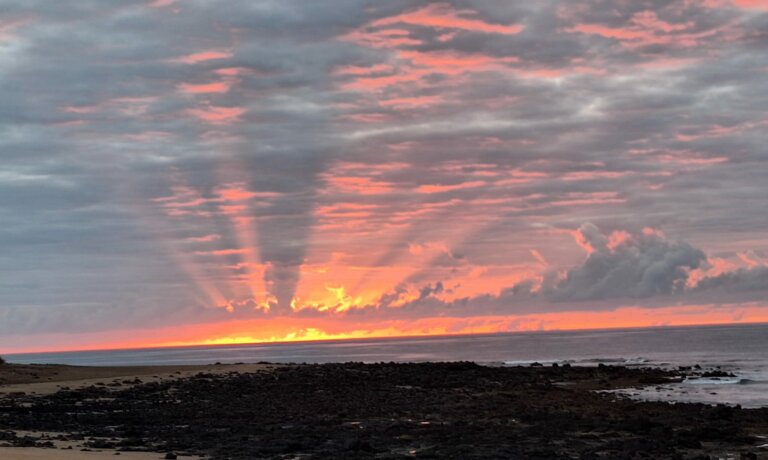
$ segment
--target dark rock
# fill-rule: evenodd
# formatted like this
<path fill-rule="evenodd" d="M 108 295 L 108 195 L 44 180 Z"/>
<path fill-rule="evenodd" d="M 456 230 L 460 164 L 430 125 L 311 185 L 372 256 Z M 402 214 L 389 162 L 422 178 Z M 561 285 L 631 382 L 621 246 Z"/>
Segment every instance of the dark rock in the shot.
<path fill-rule="evenodd" d="M 488 367 L 462 362 L 406 364 L 392 363 L 370 364 L 353 363 L 298 366 L 278 366 L 271 372 L 214 374 L 201 372 L 192 377 L 113 388 L 95 387 L 64 391 L 48 396 L 23 396 L 16 400 L 0 399 L 0 441 L 16 446 L 36 445 L 48 439 L 16 437 L 13 430 L 64 432 L 69 439 L 87 438 L 86 447 L 114 446 L 121 451 L 166 452 L 231 460 L 294 458 L 340 459 L 389 458 L 503 459 L 510 458 L 687 458 L 724 445 L 736 452 L 747 452 L 756 444 L 747 434 L 764 425 L 768 412 L 724 406 L 635 402 L 592 390 L 638 387 L 641 381 L 666 382 L 680 374 L 656 369 L 630 369 L 619 366 L 583 368 L 564 363 L 560 366 Z"/>
<path fill-rule="evenodd" d="M 710 378 L 731 377 L 736 377 L 736 375 L 731 373 L 720 370 L 715 370 L 711 371 L 702 372 L 701 377 Z"/>

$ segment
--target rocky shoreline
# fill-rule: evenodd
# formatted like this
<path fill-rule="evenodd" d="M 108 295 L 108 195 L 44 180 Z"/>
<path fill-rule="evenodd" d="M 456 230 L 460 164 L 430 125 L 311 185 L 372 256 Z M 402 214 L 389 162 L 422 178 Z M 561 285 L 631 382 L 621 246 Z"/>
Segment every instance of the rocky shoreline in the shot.
<path fill-rule="evenodd" d="M 633 401 L 600 391 L 660 384 L 683 379 L 683 371 L 602 366 L 593 368 L 556 366 L 492 367 L 463 363 L 383 364 L 335 364 L 280 366 L 257 372 L 199 372 L 188 377 L 160 381 L 116 380 L 41 396 L 17 393 L 0 398 L 0 446 L 30 446 L 58 448 L 55 441 L 77 441 L 85 449 L 113 449 L 118 452 L 145 451 L 164 454 L 204 456 L 213 459 L 388 459 L 433 458 L 445 459 L 608 458 L 700 459 L 717 458 L 754 459 L 768 458 L 764 436 L 768 434 L 768 409 Z"/>

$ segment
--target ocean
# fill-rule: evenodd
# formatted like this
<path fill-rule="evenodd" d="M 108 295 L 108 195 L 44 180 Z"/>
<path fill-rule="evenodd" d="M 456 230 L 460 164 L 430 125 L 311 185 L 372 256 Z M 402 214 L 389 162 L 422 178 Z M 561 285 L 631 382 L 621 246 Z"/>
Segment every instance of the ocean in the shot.
<path fill-rule="evenodd" d="M 592 366 L 603 364 L 673 368 L 699 365 L 704 370 L 720 369 L 735 376 L 716 378 L 690 378 L 681 383 L 623 391 L 626 396 L 642 399 L 732 404 L 739 404 L 743 407 L 768 407 L 768 324 L 731 325 L 571 331 L 523 332 L 475 335 L 369 339 L 330 341 L 181 347 L 96 351 L 18 354 L 5 356 L 7 361 L 18 363 L 49 363 L 79 365 L 156 365 L 252 362 L 266 361 L 280 363 L 376 362 L 473 361 L 481 364 L 506 366 L 529 365 L 536 362 L 549 366 L 553 363 Z"/>

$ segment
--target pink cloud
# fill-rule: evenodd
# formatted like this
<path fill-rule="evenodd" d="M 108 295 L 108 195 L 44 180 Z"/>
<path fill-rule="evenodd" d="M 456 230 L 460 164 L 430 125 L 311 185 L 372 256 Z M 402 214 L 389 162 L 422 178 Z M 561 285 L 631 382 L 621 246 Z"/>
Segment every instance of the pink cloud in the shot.
<path fill-rule="evenodd" d="M 693 26 L 693 22 L 677 23 L 670 23 L 659 19 L 654 11 L 644 11 L 635 14 L 625 27 L 610 27 L 599 24 L 578 24 L 565 31 L 592 35 L 596 35 L 617 40 L 624 46 L 629 48 L 653 45 L 666 45 L 681 48 L 689 48 L 701 45 L 703 40 L 719 36 L 725 40 L 731 40 L 735 38 L 735 31 L 731 23 L 723 25 L 719 27 L 698 32 L 689 32 Z"/>
<path fill-rule="evenodd" d="M 220 93 L 225 93 L 229 91 L 230 85 L 224 82 L 213 82 L 215 83 L 199 84 L 194 84 L 180 83 L 177 87 L 180 92 L 187 94 L 197 94 Z"/>
<path fill-rule="evenodd" d="M 379 206 L 377 205 L 372 205 L 353 203 L 340 203 L 336 204 L 318 207 L 316 210 L 316 215 L 326 218 L 347 219 L 356 219 L 367 218 L 373 216 L 374 212 Z"/>
<path fill-rule="evenodd" d="M 729 158 L 725 157 L 707 157 L 693 154 L 691 155 L 661 155 L 656 158 L 665 163 L 671 163 L 683 165 L 701 165 L 699 166 L 719 164 L 729 161 Z"/>
<path fill-rule="evenodd" d="M 516 57 L 508 57 L 500 58 L 479 54 L 468 54 L 453 52 L 430 52 L 408 51 L 400 51 L 398 54 L 401 58 L 409 60 L 413 64 L 422 67 L 428 68 L 434 72 L 451 74 L 468 70 L 481 71 L 498 64 L 504 64 L 515 63 L 520 60 Z"/>
<path fill-rule="evenodd" d="M 340 86 L 345 90 L 372 91 L 408 83 L 423 85 L 424 78 L 431 74 L 458 75 L 474 72 L 482 72 L 496 69 L 503 70 L 509 69 L 508 65 L 519 62 L 518 57 L 497 57 L 478 54 L 461 53 L 452 51 L 426 52 L 407 50 L 397 51 L 397 56 L 400 60 L 398 67 L 387 75 L 366 74 L 361 71 L 354 73 L 348 73 L 348 75 L 360 75 L 360 77 L 344 83 Z"/>
<path fill-rule="evenodd" d="M 210 211 L 199 208 L 205 205 L 218 204 L 218 211 L 229 216 L 248 209 L 242 202 L 255 198 L 270 198 L 277 195 L 272 192 L 253 192 L 249 190 L 241 183 L 223 184 L 215 189 L 213 197 L 204 197 L 200 191 L 186 185 L 176 185 L 171 187 L 172 195 L 152 199 L 153 202 L 157 203 L 171 216 L 180 216 L 193 214 L 198 215 L 209 215 Z"/>
<path fill-rule="evenodd" d="M 13 20 L 0 21 L 0 41 L 6 40 L 10 39 L 14 37 L 13 31 L 31 22 L 31 19 L 19 19 Z"/>
<path fill-rule="evenodd" d="M 175 61 L 181 62 L 187 64 L 195 64 L 207 61 L 214 60 L 226 59 L 232 57 L 233 55 L 231 51 L 209 50 L 194 53 L 184 56 L 175 59 Z"/>
<path fill-rule="evenodd" d="M 446 192 L 451 191 L 473 188 L 481 187 L 486 185 L 486 182 L 482 181 L 470 181 L 462 183 L 453 185 L 435 185 L 437 184 L 419 186 L 416 190 L 417 193 L 429 194 Z"/>
<path fill-rule="evenodd" d="M 451 5 L 443 3 L 434 3 L 417 10 L 390 17 L 384 18 L 374 21 L 371 25 L 375 27 L 396 24 L 405 24 L 438 29 L 454 29 L 478 32 L 511 35 L 518 34 L 523 30 L 523 26 L 516 24 L 507 25 L 497 24 L 492 24 L 476 18 L 476 12 L 469 10 L 455 10 Z"/>
<path fill-rule="evenodd" d="M 580 171 L 578 172 L 571 172 L 567 173 L 561 177 L 562 180 L 571 181 L 582 181 L 586 180 L 609 179 L 622 177 L 633 174 L 632 172 L 626 171 Z"/>
<path fill-rule="evenodd" d="M 633 15 L 631 22 L 638 27 L 643 29 L 666 33 L 685 30 L 693 26 L 693 22 L 688 22 L 680 24 L 673 24 L 659 19 L 656 13 L 652 11 L 642 11 Z"/>
<path fill-rule="evenodd" d="M 764 0 L 732 0 L 735 5 L 742 8 L 755 9 L 768 9 L 768 3 Z"/>
<path fill-rule="evenodd" d="M 614 250 L 620 246 L 631 240 L 632 236 L 628 232 L 621 230 L 612 232 L 609 236 L 608 243 L 607 245 L 609 249 Z"/>
<path fill-rule="evenodd" d="M 219 256 L 236 255 L 240 255 L 245 253 L 248 250 L 244 248 L 234 248 L 232 249 L 226 249 L 207 251 L 197 251 L 193 254 L 199 255 L 208 256 Z"/>
<path fill-rule="evenodd" d="M 606 204 L 614 204 L 627 202 L 626 200 L 618 197 L 618 192 L 597 192 L 591 193 L 573 192 L 566 194 L 566 199 L 551 201 L 549 204 L 553 206 L 584 206 Z"/>
<path fill-rule="evenodd" d="M 410 31 L 398 29 L 374 30 L 369 30 L 364 28 L 351 32 L 339 38 L 342 40 L 373 48 L 397 48 L 403 46 L 414 46 L 422 44 L 421 41 L 410 37 Z"/>
<path fill-rule="evenodd" d="M 61 110 L 67 113 L 88 114 L 96 112 L 103 109 L 103 107 L 99 105 L 90 105 L 86 106 L 67 106 L 61 107 Z"/>
<path fill-rule="evenodd" d="M 387 114 L 375 113 L 357 113 L 355 114 L 348 114 L 341 117 L 343 119 L 349 121 L 360 123 L 380 123 L 390 121 L 393 117 Z"/>
<path fill-rule="evenodd" d="M 410 167 L 410 163 L 399 162 L 380 163 L 376 164 L 356 162 L 341 162 L 336 164 L 335 169 L 337 171 L 349 172 L 352 171 L 362 171 L 377 174 L 389 171 L 397 171 L 406 169 Z"/>
<path fill-rule="evenodd" d="M 122 137 L 129 140 L 134 141 L 144 142 L 149 141 L 155 141 L 164 139 L 168 139 L 174 136 L 173 134 L 168 132 L 162 131 L 144 131 L 137 133 L 131 133 L 123 135 Z"/>
<path fill-rule="evenodd" d="M 708 126 L 690 134 L 690 128 L 687 133 L 681 133 L 677 135 L 677 139 L 684 142 L 694 141 L 708 138 L 729 136 L 739 134 L 746 131 L 759 128 L 763 128 L 768 125 L 768 119 L 766 120 L 753 121 L 727 126 L 719 125 L 717 124 Z"/>
<path fill-rule="evenodd" d="M 414 97 L 406 97 L 387 99 L 379 101 L 379 104 L 384 107 L 388 107 L 396 109 L 409 109 L 424 108 L 438 103 L 442 101 L 442 96 L 416 96 Z"/>
<path fill-rule="evenodd" d="M 357 79 L 342 85 L 342 89 L 349 90 L 364 90 L 371 91 L 403 83 L 414 82 L 421 80 L 427 72 L 423 70 L 405 70 L 399 74 L 379 77 L 361 78 Z"/>
<path fill-rule="evenodd" d="M 764 0 L 699 0 L 704 7 L 709 8 L 725 8 L 734 6 L 739 8 L 748 9 L 768 9 L 768 3 Z M 695 0 L 687 0 L 687 2 L 691 2 Z"/>
<path fill-rule="evenodd" d="M 189 241 L 187 242 L 202 243 L 211 242 L 219 240 L 221 236 L 217 234 L 206 234 L 208 235 L 204 235 L 196 237 L 189 237 L 184 240 Z"/>
<path fill-rule="evenodd" d="M 238 67 L 228 67 L 230 68 L 226 68 L 216 69 L 215 73 L 222 76 L 236 76 L 241 74 L 248 70 L 247 69 Z"/>
<path fill-rule="evenodd" d="M 175 4 L 176 0 L 153 0 L 148 6 L 152 8 L 160 8 L 170 6 L 174 4 Z"/>
<path fill-rule="evenodd" d="M 394 188 L 393 184 L 372 179 L 368 177 L 331 177 L 326 180 L 331 186 L 345 192 L 351 192 L 363 195 L 385 194 L 391 192 Z"/>
<path fill-rule="evenodd" d="M 766 266 L 766 261 L 750 250 L 745 252 L 738 252 L 737 256 L 747 267 L 752 268 L 762 266 Z"/>
<path fill-rule="evenodd" d="M 549 263 L 545 258 L 539 251 L 535 249 L 531 249 L 530 252 L 533 257 L 542 265 L 545 267 L 549 267 Z"/>
<path fill-rule="evenodd" d="M 394 70 L 391 65 L 383 64 L 377 64 L 370 66 L 345 66 L 337 67 L 333 72 L 334 75 L 368 75 L 382 73 L 388 73 Z"/>
<path fill-rule="evenodd" d="M 188 109 L 187 112 L 192 115 L 203 121 L 214 125 L 231 123 L 238 120 L 240 116 L 245 112 L 245 109 L 238 107 L 225 107 L 210 106 L 200 109 Z"/>
<path fill-rule="evenodd" d="M 250 199 L 258 196 L 261 194 L 254 192 L 250 191 L 241 187 L 234 186 L 230 186 L 217 189 L 216 194 L 224 201 L 241 201 Z"/>

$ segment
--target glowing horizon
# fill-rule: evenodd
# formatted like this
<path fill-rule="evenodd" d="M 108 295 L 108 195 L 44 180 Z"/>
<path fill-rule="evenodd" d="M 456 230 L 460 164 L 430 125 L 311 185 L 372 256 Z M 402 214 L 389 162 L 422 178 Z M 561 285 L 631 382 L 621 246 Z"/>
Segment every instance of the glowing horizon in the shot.
<path fill-rule="evenodd" d="M 562 318 L 555 318 L 556 315 L 546 315 L 555 321 L 538 318 L 517 318 L 503 317 L 484 319 L 488 323 L 473 326 L 459 332 L 449 332 L 445 323 L 451 324 L 443 317 L 435 330 L 421 329 L 419 333 L 408 333 L 409 328 L 399 329 L 395 328 L 368 330 L 354 330 L 350 332 L 330 333 L 312 327 L 295 329 L 283 336 L 273 336 L 266 338 L 257 338 L 249 336 L 217 336 L 198 340 L 161 342 L 108 342 L 99 339 L 98 345 L 58 349 L 38 348 L 26 348 L 22 351 L 11 349 L 0 351 L 6 354 L 46 353 L 101 351 L 207 346 L 277 344 L 375 339 L 393 339 L 418 337 L 463 336 L 536 332 L 611 330 L 623 330 L 643 328 L 690 327 L 761 324 L 768 324 L 768 314 L 763 314 L 759 307 L 738 307 L 720 315 L 708 315 L 706 309 L 695 314 L 698 307 L 686 310 L 674 309 L 664 323 L 660 323 L 646 312 L 639 312 L 631 308 L 620 308 L 613 312 L 588 314 L 581 318 L 576 315 L 566 315 Z M 500 329 L 496 326 L 500 323 L 507 325 L 515 322 L 517 329 Z M 638 313 L 645 313 L 645 317 L 638 321 Z M 732 316 L 736 312 L 741 319 L 734 320 Z M 748 313 L 752 315 L 751 320 L 744 319 Z M 628 317 L 617 317 L 628 313 Z M 690 317 L 699 318 L 690 321 Z M 595 323 L 601 319 L 605 321 Z"/>

